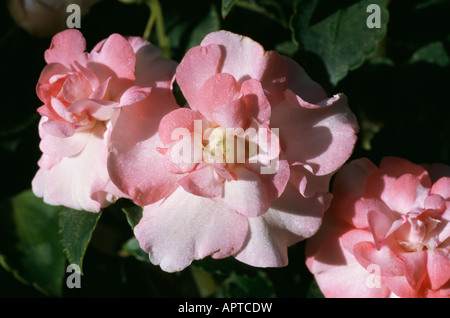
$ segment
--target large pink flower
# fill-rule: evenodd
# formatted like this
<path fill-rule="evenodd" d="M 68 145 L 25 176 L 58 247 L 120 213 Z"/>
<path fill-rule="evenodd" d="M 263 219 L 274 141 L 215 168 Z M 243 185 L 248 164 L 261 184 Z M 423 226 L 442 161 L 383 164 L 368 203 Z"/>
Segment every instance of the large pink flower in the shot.
<path fill-rule="evenodd" d="M 43 197 L 46 203 L 90 211 L 98 211 L 112 202 L 122 194 L 111 182 L 107 169 L 108 142 L 112 124 L 111 120 L 116 108 L 137 104 L 151 105 L 151 96 L 160 94 L 161 90 L 170 92 L 176 63 L 159 58 L 159 50 L 141 38 L 131 37 L 127 39 L 117 34 L 112 35 L 95 46 L 91 53 L 86 53 L 86 43 L 81 33 L 73 28 L 57 34 L 53 39 L 51 46 L 45 53 L 46 65 L 41 74 L 37 87 L 37 93 L 44 105 L 37 109 L 42 116 L 39 127 L 41 140 L 40 147 L 43 153 L 39 163 L 40 168 L 32 182 L 33 190 L 36 195 Z"/>
<path fill-rule="evenodd" d="M 163 116 L 160 123 L 151 120 L 143 129 L 129 130 L 125 133 L 114 133 L 134 126 L 135 117 L 143 111 L 130 106 L 117 119 L 111 141 L 113 152 L 108 161 L 112 181 L 139 205 L 145 206 L 143 218 L 134 230 L 142 248 L 150 254 L 151 261 L 167 271 L 182 270 L 193 260 L 210 256 L 217 258 L 232 256 L 254 266 L 283 266 L 287 264 L 287 247 L 315 233 L 321 224 L 322 214 L 329 204 L 328 182 L 331 176 L 350 156 L 356 139 L 357 124 L 344 95 L 337 95 L 329 99 L 321 87 L 310 79 L 294 61 L 273 51 L 265 52 L 261 45 L 248 38 L 224 31 L 208 34 L 201 43 L 187 52 L 176 71 L 176 79 L 189 107 L 177 109 Z"/>
<path fill-rule="evenodd" d="M 347 165 L 337 174 L 333 187 L 334 198 L 331 207 L 325 214 L 323 227 L 307 242 L 307 266 L 314 275 L 325 297 L 450 297 L 450 167 L 438 164 L 431 165 L 424 167 L 396 157 L 386 157 L 381 162 L 379 168 L 366 159 L 356 160 Z"/>

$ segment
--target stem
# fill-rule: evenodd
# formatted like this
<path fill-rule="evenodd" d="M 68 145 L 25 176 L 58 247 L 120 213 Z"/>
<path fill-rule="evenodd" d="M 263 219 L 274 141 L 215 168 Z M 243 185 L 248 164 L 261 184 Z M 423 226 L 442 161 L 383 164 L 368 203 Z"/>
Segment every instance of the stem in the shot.
<path fill-rule="evenodd" d="M 150 35 L 156 18 L 155 13 L 154 15 L 153 11 L 150 11 L 150 16 L 148 21 L 144 32 L 143 37 L 145 40 L 149 40 Z"/>
<path fill-rule="evenodd" d="M 217 286 L 212 275 L 200 267 L 194 266 L 196 265 L 191 265 L 190 267 L 192 276 L 195 282 L 199 292 L 201 298 L 207 297 L 211 295 L 216 291 L 217 287 Z"/>
<path fill-rule="evenodd" d="M 150 27 L 150 31 L 154 22 L 156 22 L 156 29 L 159 47 L 161 48 L 162 52 L 162 57 L 170 58 L 170 45 L 169 40 L 165 32 L 164 21 L 161 6 L 158 0 L 147 0 L 146 4 L 150 7 L 151 14 L 148 25 L 152 25 Z M 150 36 L 150 34 L 147 35 Z"/>

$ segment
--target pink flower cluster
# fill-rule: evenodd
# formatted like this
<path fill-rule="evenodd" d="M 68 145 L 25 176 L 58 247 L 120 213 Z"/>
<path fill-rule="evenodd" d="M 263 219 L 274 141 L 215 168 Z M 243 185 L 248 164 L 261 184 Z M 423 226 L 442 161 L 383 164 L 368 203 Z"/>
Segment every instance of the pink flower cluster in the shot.
<path fill-rule="evenodd" d="M 336 177 L 333 204 L 329 186 L 331 178 L 351 156 L 357 137 L 358 125 L 343 93 L 328 97 L 322 87 L 313 81 L 294 60 L 264 48 L 249 38 L 225 31 L 209 33 L 199 45 L 189 50 L 178 65 L 173 61 L 161 58 L 159 49 L 141 38 L 112 35 L 87 54 L 84 38 L 78 30 L 66 30 L 56 35 L 44 56 L 48 64 L 43 70 L 37 86 L 37 93 L 44 105 L 38 109 L 42 117 L 39 127 L 42 155 L 37 173 L 32 183 L 34 193 L 50 204 L 97 212 L 121 198 L 129 199 L 143 208 L 143 217 L 134 229 L 135 236 L 154 264 L 169 272 L 183 270 L 194 260 L 210 256 L 214 258 L 234 257 L 242 262 L 259 267 L 275 267 L 288 265 L 287 248 L 309 237 L 307 264 L 326 296 L 364 295 L 371 296 L 411 296 L 448 295 L 448 269 L 448 239 L 449 181 L 447 168 L 434 165 L 429 173 L 423 168 L 397 159 L 386 159 L 379 170 L 366 160 L 356 161 L 342 169 Z M 380 287 L 371 289 L 360 282 L 372 273 L 367 270 L 374 263 L 380 270 Z M 175 80 L 187 104 L 178 106 L 172 89 Z M 323 224 L 321 217 L 332 204 Z"/>
<path fill-rule="evenodd" d="M 354 160 L 340 170 L 333 185 L 333 202 L 324 217 L 324 223 L 318 233 L 307 242 L 307 266 L 314 275 L 325 297 L 450 297 L 450 167 L 439 164 L 420 166 L 398 157 L 385 157 L 381 162 L 379 168 L 366 159 Z"/>

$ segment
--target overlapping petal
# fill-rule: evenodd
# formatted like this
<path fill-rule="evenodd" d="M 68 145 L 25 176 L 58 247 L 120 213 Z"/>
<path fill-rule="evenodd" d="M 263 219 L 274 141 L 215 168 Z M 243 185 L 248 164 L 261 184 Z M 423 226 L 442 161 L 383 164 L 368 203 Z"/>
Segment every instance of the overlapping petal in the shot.
<path fill-rule="evenodd" d="M 337 174 L 334 185 L 334 201 L 324 220 L 328 226 L 322 230 L 307 243 L 307 266 L 315 276 L 322 291 L 327 297 L 352 297 L 354 289 L 362 291 L 361 297 L 372 297 L 377 293 L 377 289 L 385 291 L 378 296 L 385 297 L 448 297 L 445 285 L 449 282 L 448 269 L 450 263 L 448 243 L 450 224 L 447 216 L 449 207 L 446 187 L 447 181 L 445 174 L 446 169 L 438 169 L 445 175 L 440 177 L 435 171 L 432 179 L 425 168 L 401 158 L 387 157 L 382 159 L 379 168 L 366 159 L 358 159 L 347 165 Z M 338 275 L 351 269 L 367 274 L 370 268 L 376 271 L 377 286 L 360 281 L 345 282 L 340 280 Z M 338 253 L 352 256 L 346 257 L 347 263 L 336 263 L 332 260 L 323 256 L 328 253 Z M 335 289 L 341 290 L 342 296 L 336 296 Z M 330 231 L 336 235 L 326 237 Z"/>

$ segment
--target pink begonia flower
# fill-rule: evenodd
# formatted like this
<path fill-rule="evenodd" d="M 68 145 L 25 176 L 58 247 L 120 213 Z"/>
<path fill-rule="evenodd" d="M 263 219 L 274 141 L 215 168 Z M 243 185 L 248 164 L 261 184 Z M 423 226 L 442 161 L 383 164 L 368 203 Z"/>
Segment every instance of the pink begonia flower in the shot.
<path fill-rule="evenodd" d="M 135 104 L 151 106 L 154 95 L 170 95 L 176 63 L 159 57 L 160 50 L 143 39 L 136 37 L 125 38 L 115 33 L 97 44 L 90 53 L 86 53 L 85 39 L 79 31 L 71 29 L 56 34 L 50 47 L 45 53 L 45 59 L 48 64 L 43 70 L 37 85 L 37 93 L 44 105 L 37 110 L 42 116 L 39 126 L 41 140 L 40 145 L 43 154 L 38 164 L 40 168 L 32 182 L 33 192 L 48 204 L 61 205 L 75 209 L 95 212 L 112 203 L 117 197 L 124 196 L 111 182 L 107 169 L 108 146 L 113 116 L 119 107 L 127 107 Z"/>
<path fill-rule="evenodd" d="M 142 249 L 149 253 L 151 262 L 170 272 L 181 270 L 193 261 L 210 255 L 214 258 L 233 256 L 241 261 L 254 266 L 265 267 L 285 266 L 288 262 L 287 247 L 314 234 L 320 225 L 323 211 L 328 207 L 331 197 L 328 188 L 330 177 L 349 157 L 353 149 L 358 128 L 355 117 L 348 108 L 346 96 L 340 94 L 328 99 L 322 88 L 310 79 L 294 61 L 273 51 L 265 52 L 261 45 L 248 38 L 225 31 L 208 34 L 201 43 L 187 52 L 176 71 L 176 80 L 190 108 L 179 108 L 165 115 L 160 122 L 152 121 L 138 128 L 134 119 L 143 113 L 150 118 L 157 117 L 154 110 L 146 112 L 135 107 L 127 107 L 117 119 L 111 138 L 112 152 L 108 161 L 111 178 L 116 185 L 139 205 L 144 206 L 143 217 L 134 231 Z M 258 137 L 244 140 L 242 132 Z"/>
<path fill-rule="evenodd" d="M 101 0 L 16 0 L 7 0 L 7 5 L 10 15 L 17 25 L 31 34 L 37 37 L 49 37 L 67 28 L 67 20 L 71 12 L 67 13 L 67 7 L 72 4 L 77 4 L 80 8 L 80 14 L 83 16 L 87 14 L 93 5 Z"/>
<path fill-rule="evenodd" d="M 316 235 L 308 240 L 306 250 L 308 268 L 313 273 L 324 296 L 337 298 L 344 297 L 400 297 L 404 298 L 421 297 L 450 297 L 450 167 L 438 164 L 420 166 L 398 157 L 384 157 L 378 168 L 366 158 L 355 160 L 343 167 L 336 176 L 333 186 L 334 197 L 330 208 L 325 214 L 323 225 Z"/>

